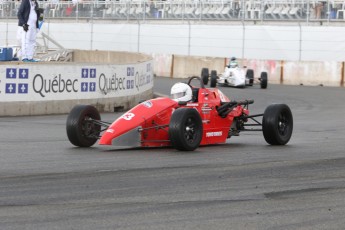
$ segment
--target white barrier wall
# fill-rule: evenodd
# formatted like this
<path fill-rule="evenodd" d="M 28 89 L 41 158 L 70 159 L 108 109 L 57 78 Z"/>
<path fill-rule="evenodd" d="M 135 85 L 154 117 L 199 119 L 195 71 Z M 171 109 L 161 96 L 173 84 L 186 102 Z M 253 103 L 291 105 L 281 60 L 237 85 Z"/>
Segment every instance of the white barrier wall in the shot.
<path fill-rule="evenodd" d="M 73 105 L 81 102 L 95 104 L 103 111 L 113 111 L 115 107 L 129 108 L 141 101 L 152 97 L 153 77 L 153 61 L 150 60 L 139 63 L 118 65 L 114 64 L 82 63 L 30 63 L 12 62 L 0 63 L 0 115 L 24 115 L 43 114 L 66 113 L 70 110 Z"/>
<path fill-rule="evenodd" d="M 145 53 L 170 54 L 192 56 L 221 57 L 229 57 L 234 56 L 245 59 L 279 60 L 290 61 L 345 61 L 345 44 L 342 40 L 345 36 L 345 26 L 329 26 L 293 24 L 262 25 L 244 24 L 240 22 L 216 22 L 180 21 L 140 21 L 136 22 L 128 21 L 92 21 L 94 22 L 80 20 L 79 22 L 69 21 L 57 21 L 45 22 L 42 30 L 66 48 L 70 49 L 123 51 Z M 0 46 L 16 44 L 17 21 L 13 20 L 8 22 L 0 22 Z"/>

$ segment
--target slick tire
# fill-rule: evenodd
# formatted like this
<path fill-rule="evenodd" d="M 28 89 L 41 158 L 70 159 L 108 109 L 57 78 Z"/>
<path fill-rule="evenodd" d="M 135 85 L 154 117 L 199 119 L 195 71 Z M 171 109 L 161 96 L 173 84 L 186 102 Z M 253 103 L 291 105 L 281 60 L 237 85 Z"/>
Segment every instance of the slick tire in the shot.
<path fill-rule="evenodd" d="M 262 89 L 266 89 L 268 84 L 268 76 L 267 72 L 262 72 L 260 76 L 260 86 Z"/>
<path fill-rule="evenodd" d="M 207 86 L 209 79 L 209 69 L 207 68 L 202 68 L 201 73 L 201 78 L 205 86 L 206 84 Z"/>
<path fill-rule="evenodd" d="M 217 72 L 216 70 L 212 70 L 211 73 L 210 86 L 211 88 L 215 88 L 217 84 Z"/>
<path fill-rule="evenodd" d="M 196 109 L 188 108 L 179 108 L 173 112 L 169 126 L 169 135 L 170 141 L 172 146 L 178 150 L 183 151 L 192 151 L 196 149 L 200 144 L 202 138 L 203 130 L 202 121 L 200 115 Z"/>
<path fill-rule="evenodd" d="M 248 69 L 246 73 L 246 78 L 249 80 L 249 84 L 246 85 L 250 86 L 253 86 L 254 82 L 254 71 L 252 69 Z"/>
<path fill-rule="evenodd" d="M 97 109 L 90 105 L 77 105 L 72 109 L 67 118 L 66 125 L 66 129 L 68 138 L 71 143 L 76 146 L 81 147 L 89 147 L 95 144 L 98 139 L 99 134 L 101 129 L 100 125 L 95 124 L 92 120 L 100 120 L 101 118 L 99 113 Z"/>
<path fill-rule="evenodd" d="M 284 145 L 289 142 L 292 134 L 293 128 L 293 117 L 290 108 L 285 104 L 272 104 L 266 108 L 263 117 L 262 125 L 263 135 L 267 143 L 273 145 Z"/>

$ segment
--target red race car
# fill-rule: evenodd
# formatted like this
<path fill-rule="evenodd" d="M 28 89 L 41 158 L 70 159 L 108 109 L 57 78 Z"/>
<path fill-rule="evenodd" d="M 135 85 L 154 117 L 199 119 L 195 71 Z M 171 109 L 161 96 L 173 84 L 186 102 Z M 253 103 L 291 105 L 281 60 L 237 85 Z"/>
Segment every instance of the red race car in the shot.
<path fill-rule="evenodd" d="M 268 106 L 263 114 L 250 115 L 248 106 L 254 102 L 253 100 L 237 101 L 231 100 L 216 88 L 205 88 L 203 82 L 200 77 L 191 77 L 187 83 L 177 83 L 171 88 L 172 98 L 162 97 L 145 101 L 136 106 L 111 123 L 101 121 L 100 114 L 96 108 L 90 105 L 78 105 L 73 108 L 68 116 L 66 126 L 68 138 L 73 145 L 81 147 L 89 147 L 95 144 L 99 138 L 99 145 L 107 145 L 131 147 L 155 147 L 170 146 L 183 151 L 191 151 L 202 145 L 225 143 L 227 138 L 238 135 L 243 131 L 262 131 L 265 139 L 270 145 L 285 145 L 291 138 L 293 127 L 293 118 L 290 108 L 285 104 L 273 104 Z M 191 85 L 192 80 L 199 81 L 198 87 Z M 262 117 L 262 122 L 258 121 L 256 117 Z"/>

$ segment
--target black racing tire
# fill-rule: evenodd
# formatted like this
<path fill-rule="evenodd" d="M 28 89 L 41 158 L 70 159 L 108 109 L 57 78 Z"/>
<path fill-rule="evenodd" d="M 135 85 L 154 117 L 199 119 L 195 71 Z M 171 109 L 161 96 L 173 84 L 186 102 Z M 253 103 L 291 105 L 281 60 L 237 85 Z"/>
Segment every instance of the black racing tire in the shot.
<path fill-rule="evenodd" d="M 200 144 L 202 138 L 203 132 L 203 127 L 201 118 L 197 110 L 192 108 L 179 108 L 174 111 L 171 117 L 169 128 L 169 135 L 170 141 L 172 146 L 178 150 L 183 151 L 192 151 L 196 149 Z"/>
<path fill-rule="evenodd" d="M 267 72 L 262 72 L 260 76 L 260 86 L 262 89 L 266 89 L 268 84 L 268 76 Z"/>
<path fill-rule="evenodd" d="M 201 78 L 205 86 L 206 84 L 207 86 L 209 79 L 209 69 L 207 68 L 202 68 L 201 73 Z"/>
<path fill-rule="evenodd" d="M 272 104 L 266 108 L 263 117 L 262 125 L 263 135 L 267 143 L 273 145 L 284 145 L 289 142 L 292 134 L 293 128 L 293 117 L 290 108 L 285 104 Z"/>
<path fill-rule="evenodd" d="M 92 119 L 95 120 L 100 120 L 101 118 L 99 113 L 97 109 L 90 105 L 76 105 L 70 112 L 67 118 L 66 127 L 67 135 L 70 142 L 74 145 L 80 147 L 89 147 L 95 144 L 98 139 L 99 133 L 100 135 L 101 126 L 89 121 Z"/>
<path fill-rule="evenodd" d="M 246 78 L 249 79 L 249 83 L 248 86 L 253 86 L 254 82 L 254 71 L 252 69 L 248 69 L 246 73 Z"/>
<path fill-rule="evenodd" d="M 211 73 L 210 82 L 210 86 L 211 88 L 215 88 L 217 84 L 217 72 L 216 70 L 212 70 Z"/>

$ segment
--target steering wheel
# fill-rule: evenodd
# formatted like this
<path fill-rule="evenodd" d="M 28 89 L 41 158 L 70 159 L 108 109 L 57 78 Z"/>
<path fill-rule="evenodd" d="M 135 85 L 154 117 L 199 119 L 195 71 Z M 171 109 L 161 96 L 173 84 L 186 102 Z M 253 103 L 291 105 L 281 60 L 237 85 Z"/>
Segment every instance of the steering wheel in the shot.
<path fill-rule="evenodd" d="M 187 83 L 190 87 L 192 85 L 190 84 L 193 79 L 195 79 L 199 80 L 200 84 L 200 88 L 205 88 L 204 84 L 200 77 L 196 76 L 191 76 L 193 77 L 190 77 Z"/>

